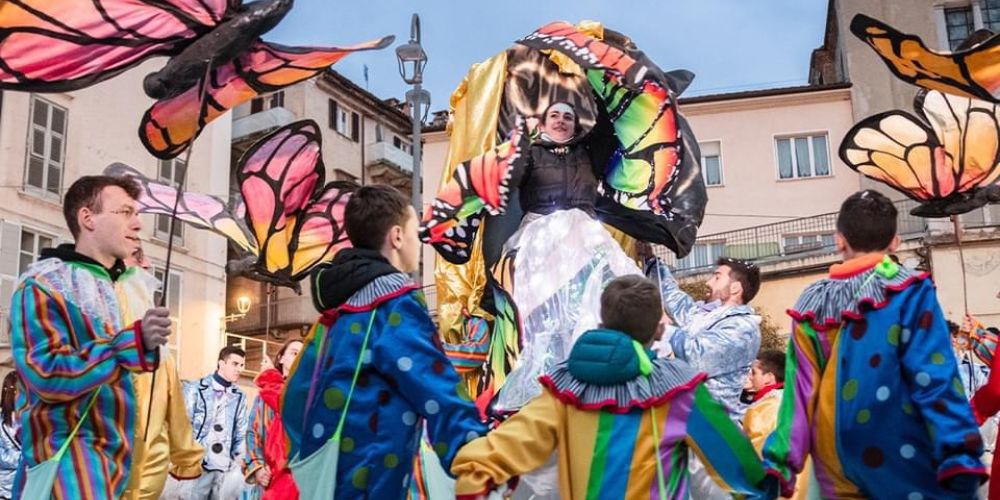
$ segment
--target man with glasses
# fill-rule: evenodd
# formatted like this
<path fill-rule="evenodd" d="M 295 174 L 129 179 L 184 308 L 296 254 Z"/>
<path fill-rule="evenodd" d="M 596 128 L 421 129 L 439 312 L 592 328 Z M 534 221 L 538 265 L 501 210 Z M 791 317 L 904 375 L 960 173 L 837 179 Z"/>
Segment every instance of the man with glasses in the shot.
<path fill-rule="evenodd" d="M 27 389 L 28 408 L 23 417 L 23 459 L 15 480 L 15 492 L 23 488 L 27 469 L 49 459 L 68 441 L 68 448 L 59 463 L 51 498 L 119 498 L 126 487 L 134 443 L 136 412 L 133 372 L 152 371 L 158 363 L 157 348 L 166 342 L 170 331 L 169 311 L 164 308 L 152 308 L 131 316 L 143 318 L 129 324 L 124 283 L 131 275 L 122 261 L 138 248 L 141 225 L 135 207 L 139 189 L 131 180 L 105 176 L 85 176 L 73 183 L 64 196 L 64 217 L 76 243 L 43 250 L 39 261 L 28 268 L 20 278 L 11 306 L 13 355 L 15 367 Z M 79 430 L 71 440 L 70 436 L 79 422 Z"/>

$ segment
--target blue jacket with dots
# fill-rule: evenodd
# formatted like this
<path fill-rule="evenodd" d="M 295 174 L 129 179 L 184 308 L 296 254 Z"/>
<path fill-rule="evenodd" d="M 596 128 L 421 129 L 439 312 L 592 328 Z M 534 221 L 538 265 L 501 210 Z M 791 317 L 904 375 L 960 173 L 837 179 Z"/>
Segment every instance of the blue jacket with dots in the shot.
<path fill-rule="evenodd" d="M 287 381 L 282 397 L 282 419 L 289 442 L 289 458 L 305 458 L 319 449 L 333 435 L 346 403 L 347 415 L 343 430 L 337 474 L 336 498 L 351 499 L 369 498 L 380 499 L 404 498 L 412 478 L 414 458 L 417 454 L 422 430 L 426 421 L 428 441 L 439 456 L 446 472 L 459 448 L 468 441 L 485 434 L 486 428 L 458 376 L 443 352 L 421 292 L 403 273 L 393 273 L 376 277 L 336 308 L 326 310 L 311 331 Z M 349 404 L 348 396 L 359 355 L 363 363 Z M 371 327 L 366 349 L 362 349 L 369 323 Z M 307 491 L 311 485 L 298 483 L 299 490 Z"/>

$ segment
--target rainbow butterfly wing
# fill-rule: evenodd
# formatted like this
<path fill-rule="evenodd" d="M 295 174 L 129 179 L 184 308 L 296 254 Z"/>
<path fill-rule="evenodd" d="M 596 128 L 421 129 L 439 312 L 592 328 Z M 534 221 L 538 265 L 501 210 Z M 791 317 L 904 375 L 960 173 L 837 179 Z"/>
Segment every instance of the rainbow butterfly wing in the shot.
<path fill-rule="evenodd" d="M 960 201 L 962 210 L 976 208 L 965 204 L 968 193 L 996 182 L 1000 176 L 1000 110 L 993 103 L 931 91 L 917 96 L 915 106 L 925 120 L 901 111 L 891 111 L 874 115 L 856 124 L 846 135 L 839 152 L 843 161 L 854 170 L 886 184 L 920 202 L 933 205 L 917 213 L 932 216 L 951 215 L 957 208 L 948 205 Z"/>
<path fill-rule="evenodd" d="M 508 140 L 494 149 L 460 164 L 456 167 L 451 179 L 442 188 L 424 216 L 421 229 L 421 238 L 426 243 L 432 244 L 446 260 L 456 263 L 465 263 L 470 256 L 471 247 L 485 212 L 494 215 L 502 214 L 507 208 L 511 179 L 515 172 L 524 168 L 525 156 L 529 143 L 520 123 L 512 131 Z"/>
<path fill-rule="evenodd" d="M 227 238 L 242 251 L 256 255 L 257 247 L 252 236 L 241 220 L 234 217 L 222 200 L 210 195 L 182 191 L 176 214 L 177 218 L 198 228 L 210 230 Z M 140 213 L 144 213 L 168 216 L 173 216 L 177 190 L 171 186 L 151 180 L 135 169 L 119 162 L 104 168 L 105 175 L 132 178 L 141 186 L 141 194 L 137 201 Z"/>
<path fill-rule="evenodd" d="M 112 77 L 153 56 L 176 54 L 194 39 L 206 33 L 219 24 L 234 4 L 226 0 L 165 0 L 153 1 L 119 0 L 6 0 L 0 3 L 0 88 L 39 92 L 60 92 L 81 89 Z"/>
<path fill-rule="evenodd" d="M 251 47 L 249 51 L 233 61 L 212 69 L 209 81 L 201 83 L 206 87 L 196 86 L 174 97 L 158 101 L 144 114 L 139 131 L 140 139 L 152 155 L 162 159 L 174 158 L 186 149 L 206 125 L 225 112 L 262 94 L 275 91 L 313 77 L 352 52 L 380 49 L 392 43 L 394 37 L 390 36 L 347 47 L 319 48 L 289 47 L 257 41 Z"/>
<path fill-rule="evenodd" d="M 939 52 L 929 49 L 919 37 L 901 32 L 879 21 L 859 13 L 853 19 L 850 28 L 855 35 L 874 49 L 894 74 L 906 82 L 932 90 L 996 102 L 1000 101 L 1000 73 L 997 69 L 1000 58 L 1000 36 L 995 35 L 970 48 L 953 52 Z"/>

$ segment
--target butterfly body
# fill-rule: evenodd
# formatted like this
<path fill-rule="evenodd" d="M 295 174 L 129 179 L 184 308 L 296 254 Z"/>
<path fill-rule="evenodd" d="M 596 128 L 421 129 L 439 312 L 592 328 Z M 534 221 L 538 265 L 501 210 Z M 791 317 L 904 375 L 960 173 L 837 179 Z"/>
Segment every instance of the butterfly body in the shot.
<path fill-rule="evenodd" d="M 258 40 L 260 36 L 274 28 L 287 15 L 293 4 L 293 0 L 261 0 L 246 5 L 228 19 L 222 22 L 210 32 L 193 41 L 179 54 L 171 58 L 162 69 L 147 76 L 143 83 L 145 93 L 150 97 L 156 99 L 165 99 L 174 97 L 195 86 L 204 76 L 209 65 L 217 66 L 225 64 L 247 52 L 251 45 Z"/>

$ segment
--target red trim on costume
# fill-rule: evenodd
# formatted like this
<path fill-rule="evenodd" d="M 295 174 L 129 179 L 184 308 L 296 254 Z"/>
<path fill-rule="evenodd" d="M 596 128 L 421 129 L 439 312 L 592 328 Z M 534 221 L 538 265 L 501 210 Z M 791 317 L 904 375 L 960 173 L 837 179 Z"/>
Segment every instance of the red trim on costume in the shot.
<path fill-rule="evenodd" d="M 973 468 L 961 466 L 954 466 L 939 472 L 937 478 L 938 482 L 942 482 L 957 475 L 966 474 L 988 476 L 988 474 L 985 467 L 977 467 Z"/>
<path fill-rule="evenodd" d="M 608 411 L 612 413 L 621 414 L 627 413 L 635 408 L 647 409 L 664 404 L 675 396 L 679 392 L 692 389 L 707 378 L 707 373 L 698 373 L 689 381 L 673 388 L 662 395 L 641 400 L 632 400 L 624 406 L 619 406 L 615 399 L 610 399 L 596 403 L 583 404 L 576 394 L 569 390 L 561 390 L 557 388 L 553 380 L 547 375 L 540 377 L 539 382 L 544 386 L 549 389 L 552 394 L 563 403 L 571 405 L 579 409 L 593 411 Z"/>
<path fill-rule="evenodd" d="M 370 311 L 382 303 L 387 301 L 404 295 L 412 291 L 418 290 L 421 288 L 414 284 L 404 286 L 400 289 L 382 296 L 377 297 L 370 303 L 363 306 L 353 306 L 345 304 L 337 308 L 335 312 L 346 312 L 350 313 Z"/>
<path fill-rule="evenodd" d="M 798 322 L 808 322 L 816 331 L 825 331 L 841 327 L 841 322 L 844 318 L 857 321 L 863 319 L 863 313 L 858 313 L 847 310 L 842 310 L 840 314 L 840 322 L 832 318 L 821 324 L 815 322 L 816 316 L 814 311 L 799 312 L 793 309 L 787 309 L 786 312 L 792 319 Z M 921 273 L 912 276 L 898 285 L 886 286 L 885 291 L 893 293 L 898 293 L 904 290 L 915 282 L 930 278 L 930 273 Z M 857 302 L 859 306 L 864 305 L 870 310 L 877 310 L 885 307 L 889 304 L 891 297 L 887 296 L 883 302 L 875 303 L 871 298 L 864 298 Z"/>
<path fill-rule="evenodd" d="M 176 480 L 181 481 L 187 481 L 196 479 L 202 476 L 202 472 L 197 475 L 189 477 L 185 477 L 178 475 L 174 474 L 173 472 L 169 472 L 169 475 Z"/>
<path fill-rule="evenodd" d="M 791 498 L 795 492 L 795 485 L 794 481 L 785 480 L 781 473 L 775 469 L 771 468 L 767 468 L 765 471 L 765 476 L 771 476 L 778 479 L 782 497 Z"/>
<path fill-rule="evenodd" d="M 768 385 L 764 387 L 755 394 L 751 402 L 756 402 L 763 398 L 767 394 L 772 391 L 776 389 L 781 389 L 785 386 L 783 382 L 776 382 L 778 383 Z"/>
<path fill-rule="evenodd" d="M 135 343 L 138 353 L 140 366 L 144 372 L 153 372 L 157 367 L 158 355 L 152 367 L 149 366 L 145 359 L 146 351 L 142 338 L 142 327 L 141 320 L 137 320 L 132 324 L 132 329 L 135 336 Z"/>
<path fill-rule="evenodd" d="M 855 258 L 844 262 L 832 265 L 829 270 L 829 277 L 836 279 L 843 279 L 852 277 L 867 271 L 871 269 L 883 261 L 885 255 L 880 253 Z"/>

